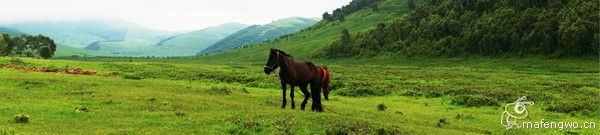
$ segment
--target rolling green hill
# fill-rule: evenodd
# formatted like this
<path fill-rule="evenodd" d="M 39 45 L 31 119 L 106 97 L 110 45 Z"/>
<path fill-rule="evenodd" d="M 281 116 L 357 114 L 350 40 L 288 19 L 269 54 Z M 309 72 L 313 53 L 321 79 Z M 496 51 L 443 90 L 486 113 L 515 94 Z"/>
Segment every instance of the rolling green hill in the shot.
<path fill-rule="evenodd" d="M 56 57 L 62 57 L 81 56 L 85 57 L 102 56 L 122 56 L 124 55 L 113 54 L 105 52 L 94 51 L 77 48 L 63 45 L 57 45 L 57 49 L 54 55 Z"/>
<path fill-rule="evenodd" d="M 7 28 L 1 27 L 0 28 L 0 33 L 4 33 L 5 32 L 13 36 L 20 35 L 24 34 L 24 33 L 17 30 Z"/>
<path fill-rule="evenodd" d="M 238 23 L 227 23 L 207 28 L 199 30 L 176 36 L 160 41 L 156 46 L 166 53 L 170 56 L 193 56 L 198 52 L 203 50 L 214 43 L 238 31 L 247 27 L 247 25 Z"/>
<path fill-rule="evenodd" d="M 248 45 L 256 44 L 264 42 L 264 41 L 276 39 L 282 36 L 299 31 L 307 27 L 311 26 L 317 22 L 316 20 L 304 18 L 296 17 L 287 18 L 278 20 L 268 24 L 262 25 L 256 25 L 250 26 L 235 33 L 211 45 L 204 50 L 203 50 L 198 54 L 202 54 L 214 52 L 228 50 Z"/>
<path fill-rule="evenodd" d="M 600 15 L 596 10 L 600 9 L 598 0 L 540 1 L 533 0 L 529 1 L 502 0 L 473 2 L 459 2 L 452 0 L 438 0 L 434 1 L 427 1 L 417 6 L 411 14 L 404 18 L 400 18 L 391 22 L 378 23 L 376 28 L 369 31 L 356 34 L 349 34 L 344 38 L 340 38 L 330 47 L 324 50 L 325 56 L 332 57 L 370 56 L 388 53 L 406 55 L 451 56 L 472 55 L 497 56 L 516 56 L 539 55 L 549 57 L 585 57 L 590 56 L 597 57 L 600 52 L 598 48 L 600 41 L 600 23 L 599 25 Z"/>
<path fill-rule="evenodd" d="M 357 33 L 363 31 L 367 31 L 373 28 L 377 23 L 382 22 L 390 21 L 400 17 L 406 16 L 410 11 L 406 6 L 406 1 L 386 0 L 378 3 L 377 10 L 373 10 L 373 6 L 365 7 L 361 10 L 359 10 L 345 16 L 343 21 L 338 20 L 330 22 L 321 21 L 314 25 L 291 35 L 280 38 L 275 41 L 266 42 L 261 44 L 245 48 L 236 49 L 201 57 L 197 60 L 204 61 L 243 61 L 262 62 L 266 61 L 269 48 L 277 48 L 285 51 L 297 58 L 302 59 L 310 59 L 323 48 L 328 46 L 341 36 L 340 31 L 343 29 L 348 29 L 352 33 Z"/>

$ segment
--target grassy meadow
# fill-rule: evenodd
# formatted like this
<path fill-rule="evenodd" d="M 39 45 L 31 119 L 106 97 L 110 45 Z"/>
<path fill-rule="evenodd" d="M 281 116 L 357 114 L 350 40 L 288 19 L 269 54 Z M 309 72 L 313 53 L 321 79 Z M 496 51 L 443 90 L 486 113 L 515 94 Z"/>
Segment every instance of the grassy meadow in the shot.
<path fill-rule="evenodd" d="M 0 57 L 0 65 L 19 65 L 27 67 L 44 67 L 49 69 L 78 68 L 85 70 L 94 70 L 99 73 L 91 76 L 34 72 L 11 69 L 0 69 L 0 131 L 5 134 L 208 134 L 403 134 L 599 134 L 597 129 L 506 129 L 499 124 L 504 105 L 526 95 L 536 105 L 528 106 L 529 117 L 520 121 L 536 122 L 542 119 L 556 122 L 563 121 L 600 123 L 598 113 L 599 108 L 598 59 L 591 59 L 501 58 L 441 58 L 437 59 L 411 58 L 392 59 L 383 56 L 374 59 L 316 59 L 314 63 L 325 64 L 330 68 L 333 79 L 331 84 L 333 91 L 329 101 L 323 101 L 325 112 L 319 113 L 290 109 L 290 97 L 286 109 L 281 109 L 281 89 L 276 75 L 266 75 L 262 72 L 263 62 L 211 61 L 190 58 L 174 59 L 134 59 L 132 63 L 127 59 L 115 58 L 95 59 L 85 58 L 70 60 L 46 60 L 23 58 Z M 28 123 L 16 123 L 13 115 L 24 114 L 29 116 Z M 303 97 L 296 88 L 295 103 L 299 105 Z M 76 108 L 88 108 L 89 112 L 75 112 Z"/>

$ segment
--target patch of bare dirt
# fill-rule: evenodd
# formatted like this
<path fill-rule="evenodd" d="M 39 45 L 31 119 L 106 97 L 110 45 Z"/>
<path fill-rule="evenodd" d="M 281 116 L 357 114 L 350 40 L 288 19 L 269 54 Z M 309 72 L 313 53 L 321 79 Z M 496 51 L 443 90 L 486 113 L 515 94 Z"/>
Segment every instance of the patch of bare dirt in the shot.
<path fill-rule="evenodd" d="M 9 65 L 11 66 L 0 66 L 0 68 L 8 68 L 12 69 L 28 71 L 35 72 L 46 72 L 61 73 L 68 74 L 87 75 L 95 75 L 96 73 L 96 71 L 92 70 L 83 70 L 80 68 L 68 68 L 61 70 L 50 70 L 46 68 L 38 68 L 34 67 L 30 68 L 19 66 L 13 65 Z"/>

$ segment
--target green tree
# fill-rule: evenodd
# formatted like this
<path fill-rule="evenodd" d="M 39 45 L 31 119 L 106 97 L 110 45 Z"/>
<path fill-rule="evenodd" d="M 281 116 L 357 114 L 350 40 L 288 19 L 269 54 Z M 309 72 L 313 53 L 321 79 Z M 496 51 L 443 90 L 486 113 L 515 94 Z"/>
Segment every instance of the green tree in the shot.
<path fill-rule="evenodd" d="M 9 49 L 8 48 L 8 44 L 5 39 L 7 37 L 4 37 L 4 32 L 1 36 L 0 34 L 0 56 L 7 56 L 8 54 Z"/>
<path fill-rule="evenodd" d="M 384 46 L 385 44 L 385 37 L 386 39 L 385 31 L 386 27 L 384 23 L 379 23 L 376 28 L 374 32 L 375 40 L 377 41 L 377 45 L 380 47 Z"/>
<path fill-rule="evenodd" d="M 349 46 L 351 39 L 351 37 L 348 30 L 347 29 L 343 29 L 341 32 L 342 36 L 341 37 L 342 42 L 342 46 L 347 47 Z"/>
<path fill-rule="evenodd" d="M 3 33 L 0 35 L 0 39 L 2 40 L 0 44 L 0 56 L 7 56 L 12 54 L 12 51 L 14 47 L 14 43 L 12 38 L 11 37 L 8 33 Z"/>
<path fill-rule="evenodd" d="M 52 49 L 51 48 L 47 46 L 42 46 L 44 47 L 40 47 L 38 51 L 39 54 L 42 58 L 47 59 L 52 57 L 53 55 Z"/>
<path fill-rule="evenodd" d="M 14 54 L 18 56 L 21 56 L 23 51 L 27 49 L 27 43 L 26 36 L 24 35 L 23 35 L 13 38 L 14 47 L 13 51 L 14 49 Z"/>
<path fill-rule="evenodd" d="M 332 21 L 333 19 L 333 17 L 327 12 L 326 12 L 322 15 L 322 19 L 328 21 Z"/>
<path fill-rule="evenodd" d="M 379 2 L 375 2 L 371 4 L 371 9 L 372 7 L 373 11 L 379 12 L 380 10 L 379 6 Z"/>
<path fill-rule="evenodd" d="M 414 0 L 408 0 L 407 5 L 410 10 L 414 10 L 416 8 L 416 4 L 415 4 Z"/>

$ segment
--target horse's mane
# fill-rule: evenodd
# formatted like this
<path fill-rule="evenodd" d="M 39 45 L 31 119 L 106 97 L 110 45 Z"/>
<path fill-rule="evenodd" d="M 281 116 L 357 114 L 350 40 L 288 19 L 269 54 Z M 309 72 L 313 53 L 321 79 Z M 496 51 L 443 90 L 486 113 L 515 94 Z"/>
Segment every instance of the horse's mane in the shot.
<path fill-rule="evenodd" d="M 282 54 L 288 57 L 292 57 L 292 58 L 294 57 L 278 49 L 273 49 L 275 50 L 281 54 Z"/>

